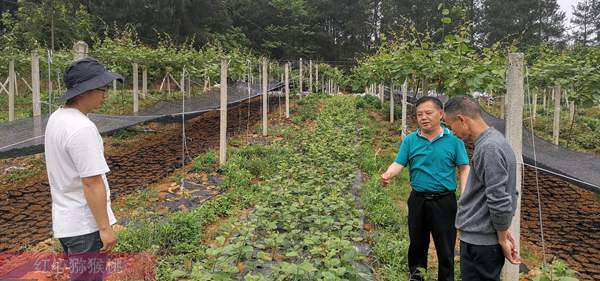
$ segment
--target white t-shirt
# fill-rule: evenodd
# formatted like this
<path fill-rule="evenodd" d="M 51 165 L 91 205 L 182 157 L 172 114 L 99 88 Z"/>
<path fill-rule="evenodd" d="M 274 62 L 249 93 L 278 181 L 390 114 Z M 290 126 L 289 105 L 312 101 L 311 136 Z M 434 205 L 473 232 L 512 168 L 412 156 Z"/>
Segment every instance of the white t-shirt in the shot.
<path fill-rule="evenodd" d="M 52 217 L 54 238 L 61 238 L 77 236 L 92 233 L 98 230 L 98 226 L 85 198 L 81 178 L 101 175 L 106 189 L 107 199 L 107 211 L 110 225 L 116 223 L 116 219 L 111 209 L 110 192 L 105 173 L 110 172 L 105 160 L 103 142 L 96 126 L 86 115 L 74 108 L 60 108 L 49 117 L 45 133 L 45 156 L 52 201 Z"/>

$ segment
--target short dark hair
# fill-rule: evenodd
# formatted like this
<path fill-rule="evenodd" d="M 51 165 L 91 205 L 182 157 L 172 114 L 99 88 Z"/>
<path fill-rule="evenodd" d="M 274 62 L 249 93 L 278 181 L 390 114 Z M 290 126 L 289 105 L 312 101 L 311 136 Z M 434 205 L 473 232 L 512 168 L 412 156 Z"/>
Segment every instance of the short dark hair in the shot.
<path fill-rule="evenodd" d="M 422 104 L 428 102 L 432 102 L 438 109 L 443 110 L 443 105 L 441 101 L 438 98 L 429 96 L 426 96 L 419 98 L 415 104 L 415 108 L 417 108 Z"/>
<path fill-rule="evenodd" d="M 444 106 L 445 115 L 461 114 L 472 118 L 481 117 L 481 109 L 480 105 L 477 100 L 469 96 L 457 96 L 451 98 L 446 102 Z"/>

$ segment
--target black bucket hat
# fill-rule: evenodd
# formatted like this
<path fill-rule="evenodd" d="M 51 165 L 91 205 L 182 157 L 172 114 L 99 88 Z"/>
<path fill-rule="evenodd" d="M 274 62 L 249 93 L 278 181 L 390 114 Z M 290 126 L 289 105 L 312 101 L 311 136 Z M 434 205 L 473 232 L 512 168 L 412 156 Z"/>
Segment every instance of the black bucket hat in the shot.
<path fill-rule="evenodd" d="M 94 58 L 83 58 L 72 63 L 66 70 L 64 75 L 64 79 L 67 89 L 66 93 L 60 98 L 61 103 L 81 94 L 91 90 L 103 87 L 115 80 L 122 82 L 125 80 L 121 75 L 107 71 L 105 67 Z"/>

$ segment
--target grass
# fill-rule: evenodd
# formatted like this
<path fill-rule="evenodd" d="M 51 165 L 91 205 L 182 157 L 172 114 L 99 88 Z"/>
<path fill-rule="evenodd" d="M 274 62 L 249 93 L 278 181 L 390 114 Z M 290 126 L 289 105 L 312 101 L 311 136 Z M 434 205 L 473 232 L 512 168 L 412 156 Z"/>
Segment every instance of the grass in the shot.
<path fill-rule="evenodd" d="M 407 210 L 401 203 L 407 201 L 409 190 L 407 173 L 403 172 L 400 177 L 395 179 L 384 189 L 379 183 L 379 177 L 393 160 L 394 155 L 391 148 L 397 148 L 397 144 L 394 140 L 384 137 L 385 124 L 366 117 L 362 121 L 364 142 L 361 147 L 361 157 L 360 165 L 361 169 L 368 177 L 363 187 L 361 198 L 368 219 L 375 226 L 372 232 L 373 258 L 373 262 L 377 272 L 378 280 L 408 280 L 408 262 L 407 257 L 409 241 L 408 239 Z M 358 107 L 363 110 L 363 116 L 368 116 L 367 110 L 381 110 L 372 97 L 361 98 L 365 102 L 357 102 Z M 373 142 L 374 138 L 379 138 L 381 142 Z"/>
<path fill-rule="evenodd" d="M 2 171 L 1 177 L 6 179 L 5 181 L 10 184 L 17 183 L 37 176 L 43 173 L 45 169 L 45 164 L 43 159 L 33 156 L 22 158 L 22 160 L 11 160 L 13 159 L 3 160 L 8 163 L 15 164 L 11 167 L 6 169 Z"/>

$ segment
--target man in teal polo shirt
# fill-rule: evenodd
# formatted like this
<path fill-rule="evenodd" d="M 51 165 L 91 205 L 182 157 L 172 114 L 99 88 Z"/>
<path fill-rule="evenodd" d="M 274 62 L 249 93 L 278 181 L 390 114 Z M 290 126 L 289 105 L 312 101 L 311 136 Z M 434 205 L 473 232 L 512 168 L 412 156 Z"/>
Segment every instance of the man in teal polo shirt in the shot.
<path fill-rule="evenodd" d="M 422 97 L 416 103 L 416 117 L 419 129 L 404 138 L 395 162 L 390 165 L 386 172 L 381 175 L 381 181 L 383 185 L 387 185 L 393 177 L 399 174 L 405 166 L 409 166 L 412 191 L 408 200 L 408 221 L 410 241 L 408 259 L 410 274 L 410 280 L 423 280 L 419 273 L 419 268 L 427 269 L 427 263 L 430 235 L 433 237 L 438 259 L 438 280 L 454 280 L 454 252 L 456 236 L 455 221 L 457 206 L 455 192 L 457 184 L 456 179 L 456 169 L 459 171 L 461 191 L 464 190 L 469 170 L 469 160 L 463 141 L 458 138 L 447 128 L 441 126 L 443 111 L 442 103 L 436 97 Z"/>

